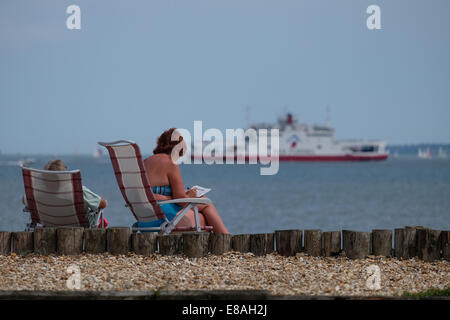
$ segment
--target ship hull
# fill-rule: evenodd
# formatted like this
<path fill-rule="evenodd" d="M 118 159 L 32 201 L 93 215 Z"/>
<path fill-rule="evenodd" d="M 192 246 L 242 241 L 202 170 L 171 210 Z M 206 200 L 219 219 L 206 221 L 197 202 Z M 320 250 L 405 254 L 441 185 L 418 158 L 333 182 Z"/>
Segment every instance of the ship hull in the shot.
<path fill-rule="evenodd" d="M 364 161 L 382 161 L 388 159 L 388 154 L 362 155 L 355 155 L 348 154 L 344 155 L 279 155 L 279 162 L 341 162 Z M 272 158 L 260 158 L 245 156 L 245 162 L 261 160 L 264 161 L 268 161 Z M 211 157 L 191 156 L 192 160 L 197 160 L 201 159 L 206 160 L 214 160 L 215 158 Z M 234 161 L 237 161 L 237 156 L 234 156 Z M 226 158 L 223 156 L 223 160 L 225 163 Z"/>
<path fill-rule="evenodd" d="M 388 158 L 388 154 L 381 154 L 379 155 L 332 155 L 322 156 L 316 155 L 306 156 L 302 155 L 284 156 L 280 156 L 279 159 L 282 162 L 332 162 L 355 161 L 382 161 Z"/>

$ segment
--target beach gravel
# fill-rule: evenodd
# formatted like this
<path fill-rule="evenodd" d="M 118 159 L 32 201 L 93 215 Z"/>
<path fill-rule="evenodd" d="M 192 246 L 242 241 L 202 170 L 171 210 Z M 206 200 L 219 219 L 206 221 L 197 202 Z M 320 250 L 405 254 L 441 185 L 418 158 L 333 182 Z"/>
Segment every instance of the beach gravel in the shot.
<path fill-rule="evenodd" d="M 67 270 L 71 265 L 80 269 L 81 290 L 105 291 L 114 290 L 136 290 L 140 291 L 159 290 L 267 290 L 274 295 L 349 295 L 368 296 L 379 295 L 390 296 L 401 295 L 405 290 L 414 293 L 433 288 L 440 289 L 450 287 L 450 262 L 446 261 L 426 262 L 416 259 L 401 260 L 393 258 L 371 256 L 365 259 L 350 260 L 344 257 L 311 257 L 301 253 L 291 257 L 284 257 L 274 253 L 259 257 L 246 253 L 230 252 L 219 256 L 209 255 L 203 258 L 188 258 L 182 255 L 168 256 L 157 254 L 146 256 L 132 254 L 116 256 L 108 254 L 65 256 L 43 256 L 31 254 L 24 257 L 14 254 L 0 255 L 0 290 L 37 290 L 66 291 L 68 279 L 73 275 Z M 379 270 L 379 282 L 377 283 L 377 270 Z"/>

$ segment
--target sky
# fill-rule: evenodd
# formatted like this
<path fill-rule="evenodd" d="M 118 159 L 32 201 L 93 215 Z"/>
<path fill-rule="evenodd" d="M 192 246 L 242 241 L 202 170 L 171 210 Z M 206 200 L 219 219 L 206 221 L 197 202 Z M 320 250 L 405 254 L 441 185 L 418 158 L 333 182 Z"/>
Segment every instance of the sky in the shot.
<path fill-rule="evenodd" d="M 39 0 L 1 0 L 0 5 L 0 152 L 5 153 L 92 153 L 98 141 L 129 139 L 137 141 L 145 153 L 153 149 L 158 134 L 171 127 L 193 129 L 193 120 L 203 120 L 203 128 L 245 128 L 248 122 L 273 122 L 286 111 L 293 112 L 303 123 L 325 123 L 327 104 L 330 111 L 330 123 L 336 130 L 336 139 L 362 138 L 387 140 L 388 144 L 450 143 L 450 1 L 446 0 L 269 0 Z M 67 7 L 74 4 L 81 8 L 81 30 L 70 30 L 66 27 Z M 368 5 L 377 4 L 381 10 L 381 30 L 369 30 L 366 25 Z"/>

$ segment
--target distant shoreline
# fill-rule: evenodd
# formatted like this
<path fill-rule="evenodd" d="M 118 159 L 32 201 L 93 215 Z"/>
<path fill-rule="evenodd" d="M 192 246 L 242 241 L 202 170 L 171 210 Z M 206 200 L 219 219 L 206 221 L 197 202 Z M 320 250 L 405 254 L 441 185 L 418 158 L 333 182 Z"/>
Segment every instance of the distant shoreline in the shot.
<path fill-rule="evenodd" d="M 411 154 L 416 153 L 418 148 L 429 148 L 433 151 L 435 148 L 436 150 L 440 147 L 447 149 L 447 151 L 450 151 L 450 143 L 416 143 L 412 144 L 388 144 L 386 148 L 391 151 L 401 151 L 399 150 L 410 151 L 405 153 Z M 57 157 L 72 157 L 76 156 L 83 157 L 92 157 L 92 152 L 85 152 L 75 153 L 77 152 L 69 153 L 66 152 L 62 153 L 56 153 L 52 152 L 46 153 L 28 153 L 16 152 L 12 153 L 2 152 L 0 148 L 0 157 L 25 157 L 29 156 L 36 157 L 50 157 L 48 156 Z M 144 153 L 144 156 L 149 156 L 152 154 L 148 153 L 148 154 Z"/>

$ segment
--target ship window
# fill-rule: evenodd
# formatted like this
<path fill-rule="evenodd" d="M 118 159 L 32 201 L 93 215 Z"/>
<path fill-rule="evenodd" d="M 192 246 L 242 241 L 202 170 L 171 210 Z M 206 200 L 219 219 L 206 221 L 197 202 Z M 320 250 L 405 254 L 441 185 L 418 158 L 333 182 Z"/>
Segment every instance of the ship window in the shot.
<path fill-rule="evenodd" d="M 354 152 L 378 152 L 378 146 L 370 145 L 364 145 L 366 146 L 356 147 L 351 147 L 350 149 Z"/>
<path fill-rule="evenodd" d="M 371 145 L 369 146 L 363 146 L 361 149 L 362 152 L 373 152 L 378 151 L 378 147 L 376 146 Z"/>

